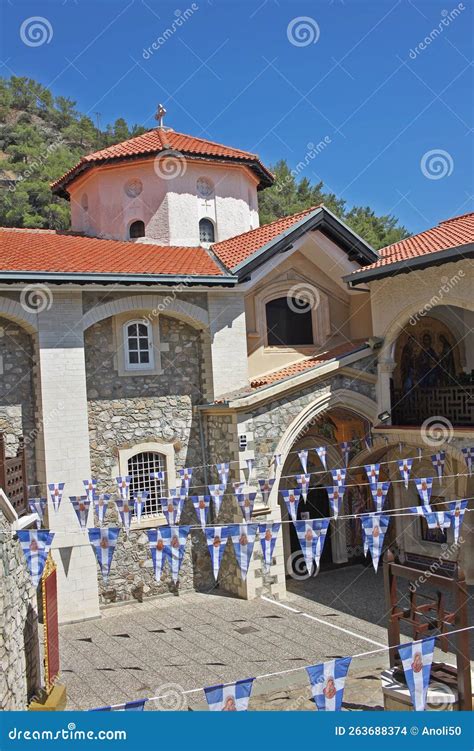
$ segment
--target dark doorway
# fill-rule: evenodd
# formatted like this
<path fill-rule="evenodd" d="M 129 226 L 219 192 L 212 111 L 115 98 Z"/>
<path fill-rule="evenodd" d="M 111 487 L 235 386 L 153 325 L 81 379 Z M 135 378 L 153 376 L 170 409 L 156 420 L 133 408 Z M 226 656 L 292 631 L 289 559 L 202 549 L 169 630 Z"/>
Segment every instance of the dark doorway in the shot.
<path fill-rule="evenodd" d="M 310 519 L 326 518 L 330 516 L 329 501 L 325 488 L 319 487 L 309 489 L 306 503 L 301 499 L 298 507 L 297 520 Z M 332 567 L 331 529 L 331 524 L 327 531 L 325 542 L 320 561 L 320 570 L 328 569 Z M 299 553 L 303 556 L 294 525 L 290 523 L 290 541 L 292 554 Z M 292 565 L 293 569 L 296 573 L 301 571 L 301 564 L 298 556 L 292 556 Z"/>

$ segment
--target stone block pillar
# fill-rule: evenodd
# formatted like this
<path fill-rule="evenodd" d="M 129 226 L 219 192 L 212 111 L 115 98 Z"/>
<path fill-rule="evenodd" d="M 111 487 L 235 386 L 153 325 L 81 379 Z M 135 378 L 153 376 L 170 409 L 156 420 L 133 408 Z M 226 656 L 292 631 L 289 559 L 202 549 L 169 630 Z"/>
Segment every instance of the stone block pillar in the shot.
<path fill-rule="evenodd" d="M 236 293 L 210 292 L 208 298 L 211 345 L 212 371 L 212 379 L 215 398 L 248 385 L 247 345 L 244 300 L 243 296 Z"/>
<path fill-rule="evenodd" d="M 82 319 L 82 297 L 80 292 L 64 292 L 55 290 L 45 310 L 38 314 L 37 359 L 37 413 L 39 436 L 37 453 L 38 477 L 46 492 L 48 483 L 65 482 L 63 502 L 58 513 L 48 504 L 49 528 L 55 532 L 52 553 L 58 567 L 58 601 L 60 622 L 70 622 L 99 616 L 99 604 L 96 560 L 86 532 L 81 531 L 75 512 L 67 496 L 84 494 L 83 480 L 90 477 L 90 460 L 84 346 Z M 92 527 L 93 517 L 92 510 L 89 519 Z"/>

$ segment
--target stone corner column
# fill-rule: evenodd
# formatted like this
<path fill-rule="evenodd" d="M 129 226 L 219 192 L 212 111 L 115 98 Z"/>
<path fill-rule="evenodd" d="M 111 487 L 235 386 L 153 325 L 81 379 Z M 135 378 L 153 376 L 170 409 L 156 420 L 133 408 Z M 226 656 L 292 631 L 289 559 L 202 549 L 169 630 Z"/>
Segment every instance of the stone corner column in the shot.
<path fill-rule="evenodd" d="M 231 292 L 208 292 L 209 320 L 209 331 L 211 342 L 212 379 L 215 398 L 248 385 L 248 366 L 246 321 L 243 295 L 235 293 Z"/>

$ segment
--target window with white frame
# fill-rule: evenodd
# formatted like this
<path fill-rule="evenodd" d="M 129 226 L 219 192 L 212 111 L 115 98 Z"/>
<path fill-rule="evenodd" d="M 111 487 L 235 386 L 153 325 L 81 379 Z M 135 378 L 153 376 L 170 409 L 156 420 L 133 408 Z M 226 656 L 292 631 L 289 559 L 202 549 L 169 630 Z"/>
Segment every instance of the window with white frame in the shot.
<path fill-rule="evenodd" d="M 127 472 L 131 479 L 130 486 L 130 498 L 133 500 L 134 495 L 140 492 L 147 491 L 148 497 L 143 508 L 143 513 L 149 515 L 158 514 L 162 513 L 162 499 L 166 497 L 165 486 L 165 482 L 157 479 L 152 479 L 150 475 L 167 470 L 164 455 L 157 452 L 146 451 L 134 455 L 128 459 L 127 468 Z"/>
<path fill-rule="evenodd" d="M 127 321 L 123 327 L 124 336 L 125 370 L 154 370 L 154 361 L 152 328 L 149 322 L 143 320 Z"/>
<path fill-rule="evenodd" d="M 213 222 L 207 218 L 202 218 L 199 223 L 199 228 L 200 242 L 204 244 L 212 244 L 215 240 L 215 230 Z"/>

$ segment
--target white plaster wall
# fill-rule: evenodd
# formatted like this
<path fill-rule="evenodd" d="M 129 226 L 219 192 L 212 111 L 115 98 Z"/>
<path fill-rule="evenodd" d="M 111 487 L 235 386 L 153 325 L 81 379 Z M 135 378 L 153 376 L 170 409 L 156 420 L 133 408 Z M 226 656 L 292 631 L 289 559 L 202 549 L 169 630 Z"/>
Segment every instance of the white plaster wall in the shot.
<path fill-rule="evenodd" d="M 208 296 L 208 303 L 210 326 L 212 374 L 214 398 L 241 388 L 248 385 L 248 369 L 246 335 L 246 322 L 243 295 L 221 292 L 210 292 Z"/>

